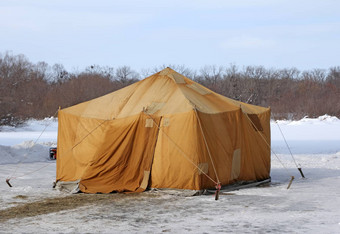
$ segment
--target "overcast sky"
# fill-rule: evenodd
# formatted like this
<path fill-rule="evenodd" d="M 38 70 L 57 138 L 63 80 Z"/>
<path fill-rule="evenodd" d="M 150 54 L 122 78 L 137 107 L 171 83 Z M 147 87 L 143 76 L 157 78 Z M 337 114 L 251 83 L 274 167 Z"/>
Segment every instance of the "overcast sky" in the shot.
<path fill-rule="evenodd" d="M 240 67 L 250 65 L 262 65 L 268 68 L 285 68 L 295 67 L 301 70 L 317 68 L 327 68 L 340 65 L 340 1 L 334 0 L 215 0 L 202 1 L 198 0 L 124 0 L 120 1 L 98 0 L 89 1 L 85 0 L 0 0 L 0 54 L 10 50 L 14 54 L 25 54 L 31 62 L 44 61 L 51 65 L 58 63 L 62 64 L 69 70 L 75 69 L 82 70 L 87 66 L 94 65 L 117 67 L 127 65 L 136 70 L 170 64 L 183 65 L 192 69 L 198 69 L 206 65 L 226 65 L 234 64 Z"/>

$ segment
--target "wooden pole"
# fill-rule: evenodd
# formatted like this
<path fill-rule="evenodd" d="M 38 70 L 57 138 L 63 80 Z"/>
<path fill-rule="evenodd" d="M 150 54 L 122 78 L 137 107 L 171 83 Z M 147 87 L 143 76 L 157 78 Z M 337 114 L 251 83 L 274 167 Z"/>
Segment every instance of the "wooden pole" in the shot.
<path fill-rule="evenodd" d="M 294 179 L 294 176 L 291 176 L 291 179 L 288 185 L 287 189 L 289 189 Z"/>

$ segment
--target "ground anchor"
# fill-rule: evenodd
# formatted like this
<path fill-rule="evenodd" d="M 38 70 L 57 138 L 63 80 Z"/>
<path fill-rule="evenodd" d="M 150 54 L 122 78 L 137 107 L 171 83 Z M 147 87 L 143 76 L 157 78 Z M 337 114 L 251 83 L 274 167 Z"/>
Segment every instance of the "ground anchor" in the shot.
<path fill-rule="evenodd" d="M 287 189 L 289 189 L 294 179 L 294 176 L 291 176 L 291 179 L 288 185 Z"/>
<path fill-rule="evenodd" d="M 6 183 L 7 183 L 9 187 L 13 187 L 12 186 L 9 181 L 11 179 L 7 178 L 9 179 L 6 179 Z"/>
<path fill-rule="evenodd" d="M 298 168 L 298 169 L 303 179 L 304 177 L 305 179 L 305 177 L 302 171 L 301 167 Z"/>

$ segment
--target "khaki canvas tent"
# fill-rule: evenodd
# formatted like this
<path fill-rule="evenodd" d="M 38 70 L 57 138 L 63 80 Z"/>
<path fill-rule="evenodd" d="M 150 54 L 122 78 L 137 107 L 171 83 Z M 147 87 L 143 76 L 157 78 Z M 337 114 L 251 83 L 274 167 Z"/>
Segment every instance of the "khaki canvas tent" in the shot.
<path fill-rule="evenodd" d="M 59 111 L 58 118 L 58 144 L 56 180 L 58 184 L 74 184 L 83 192 L 90 193 L 131 192 L 140 192 L 148 188 L 169 188 L 199 190 L 213 188 L 217 185 L 228 185 L 240 181 L 258 181 L 268 179 L 270 175 L 270 109 L 243 103 L 222 96 L 189 79 L 169 68 L 167 68 L 145 79 L 119 90 L 106 95 Z"/>

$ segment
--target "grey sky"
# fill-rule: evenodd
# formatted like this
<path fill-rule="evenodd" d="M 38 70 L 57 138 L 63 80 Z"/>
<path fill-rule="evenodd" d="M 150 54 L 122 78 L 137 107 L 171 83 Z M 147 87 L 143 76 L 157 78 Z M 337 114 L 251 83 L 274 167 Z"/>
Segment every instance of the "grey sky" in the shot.
<path fill-rule="evenodd" d="M 236 0 L 228 1 L 214 0 L 204 1 L 196 0 L 148 1 L 128 0 L 123 1 L 37 0 L 0 0 L 0 53 L 11 51 L 15 54 L 24 54 L 33 62 L 44 61 L 50 64 L 61 63 L 68 69 L 82 69 L 90 65 L 110 66 L 114 67 L 127 65 L 137 70 L 168 64 L 184 65 L 189 68 L 198 69 L 206 65 L 224 65 L 235 64 L 239 66 L 254 65 L 262 65 L 268 68 L 296 67 L 301 70 L 317 68 L 327 68 L 340 65 L 339 57 L 340 53 L 340 1 L 334 0 L 313 1 L 267 0 Z"/>

